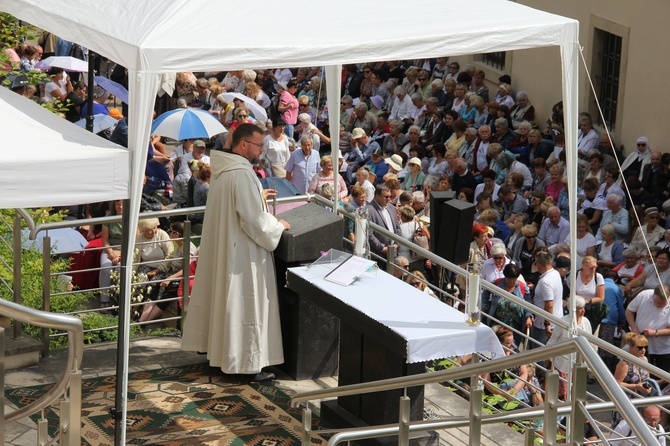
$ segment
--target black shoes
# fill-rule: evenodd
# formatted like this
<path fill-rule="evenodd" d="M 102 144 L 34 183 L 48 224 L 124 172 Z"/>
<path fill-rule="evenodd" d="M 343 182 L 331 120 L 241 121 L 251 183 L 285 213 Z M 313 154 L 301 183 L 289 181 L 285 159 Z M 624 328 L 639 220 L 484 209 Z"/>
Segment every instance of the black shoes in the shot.
<path fill-rule="evenodd" d="M 275 379 L 275 377 L 274 373 L 261 371 L 261 372 L 256 373 L 251 380 L 254 382 L 259 382 L 270 381 Z"/>

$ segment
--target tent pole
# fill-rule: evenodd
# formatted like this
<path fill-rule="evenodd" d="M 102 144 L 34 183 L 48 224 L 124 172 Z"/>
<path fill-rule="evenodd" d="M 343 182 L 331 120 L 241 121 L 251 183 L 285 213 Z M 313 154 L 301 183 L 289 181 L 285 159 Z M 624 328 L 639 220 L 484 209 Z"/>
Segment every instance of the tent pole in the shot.
<path fill-rule="evenodd" d="M 124 369 L 124 355 L 129 346 L 126 340 L 126 333 L 129 329 L 129 320 L 125 320 L 127 312 L 121 310 L 131 301 L 127 291 L 131 289 L 132 285 L 128 286 L 127 281 L 130 276 L 126 274 L 120 273 L 120 279 L 118 296 L 118 336 L 117 341 L 116 384 L 115 405 L 110 411 L 115 422 L 115 446 L 123 446 L 123 439 L 121 433 L 125 417 L 121 416 L 125 411 L 125 402 L 127 390 L 123 379 L 117 379 L 123 375 Z M 123 229 L 122 238 L 122 247 L 129 247 L 130 230 L 130 199 L 125 199 L 122 217 L 122 225 Z M 127 263 L 128 257 L 121 255 L 121 271 L 133 267 Z"/>
<path fill-rule="evenodd" d="M 342 64 L 326 66 L 325 71 L 327 94 L 327 99 L 329 127 L 331 142 L 331 153 L 334 170 L 333 171 L 334 184 L 333 211 L 337 214 L 339 192 L 338 181 L 340 175 L 339 168 L 339 158 L 341 154 L 339 152 L 340 130 L 340 124 L 339 120 L 340 114 L 341 82 Z"/>

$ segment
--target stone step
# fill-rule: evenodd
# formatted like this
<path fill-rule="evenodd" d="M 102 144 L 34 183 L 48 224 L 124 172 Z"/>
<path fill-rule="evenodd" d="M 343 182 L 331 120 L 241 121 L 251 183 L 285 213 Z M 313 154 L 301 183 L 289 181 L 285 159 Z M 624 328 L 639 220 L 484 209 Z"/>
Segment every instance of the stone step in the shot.
<path fill-rule="evenodd" d="M 42 349 L 42 343 L 26 335 L 16 339 L 12 337 L 11 327 L 5 329 L 5 338 L 4 367 L 5 371 L 10 370 L 14 370 L 38 364 L 40 360 L 40 353 Z"/>

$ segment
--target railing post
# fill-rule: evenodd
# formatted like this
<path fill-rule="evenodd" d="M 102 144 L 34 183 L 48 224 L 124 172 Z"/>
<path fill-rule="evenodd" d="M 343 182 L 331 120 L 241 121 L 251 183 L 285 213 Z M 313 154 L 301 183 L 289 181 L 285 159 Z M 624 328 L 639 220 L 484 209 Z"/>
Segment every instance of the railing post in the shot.
<path fill-rule="evenodd" d="M 547 428 L 551 426 L 557 426 L 558 413 L 556 405 L 559 403 L 558 397 L 559 375 L 556 370 L 546 373 L 545 383 L 546 382 L 545 400 L 544 433 L 544 440 L 543 444 L 547 446 L 552 446 L 556 444 L 557 434 L 557 429 Z"/>
<path fill-rule="evenodd" d="M 22 242 L 20 218 L 19 216 L 15 216 L 13 222 L 13 295 L 15 303 L 21 305 L 22 303 L 22 288 L 21 283 L 22 263 Z M 13 338 L 18 340 L 22 335 L 22 328 L 21 323 L 14 321 L 13 326 Z"/>
<path fill-rule="evenodd" d="M 81 442 L 81 425 L 80 421 L 81 415 L 82 387 L 82 373 L 80 368 L 79 370 L 73 371 L 70 377 L 68 392 L 69 394 L 69 424 L 66 426 L 61 426 L 61 432 L 66 432 L 68 436 L 67 439 L 64 439 L 62 444 L 69 446 L 78 446 Z M 61 410 L 61 414 L 65 413 Z"/>
<path fill-rule="evenodd" d="M 586 415 L 583 411 L 583 403 L 586 401 L 587 367 L 583 365 L 574 366 L 572 389 L 572 409 L 570 417 L 570 422 L 566 423 L 567 433 L 570 439 L 570 444 L 579 444 L 583 442 Z"/>
<path fill-rule="evenodd" d="M 0 438 L 4 438 L 4 427 L 5 423 L 4 416 L 5 398 L 4 394 L 5 384 L 5 328 L 0 326 L 0 381 L 1 389 L 4 389 L 0 393 L 0 407 L 3 407 L 3 417 L 0 421 Z"/>
<path fill-rule="evenodd" d="M 483 410 L 483 387 L 479 375 L 475 374 L 470 377 L 471 388 L 470 395 L 470 413 L 469 413 L 471 422 L 470 425 L 469 446 L 476 446 L 480 445 L 481 439 L 481 417 Z M 472 363 L 476 364 L 480 362 L 480 357 L 476 354 L 472 354 Z"/>
<path fill-rule="evenodd" d="M 49 443 L 48 426 L 48 420 L 44 416 L 44 409 L 41 412 L 41 417 L 37 423 L 37 442 L 38 446 L 43 446 Z"/>
<path fill-rule="evenodd" d="M 50 288 L 51 282 L 50 278 L 51 268 L 51 239 L 47 234 L 43 239 L 43 269 L 42 282 L 43 290 L 42 295 L 43 297 L 42 310 L 46 312 L 50 312 Z M 42 356 L 45 358 L 49 356 L 50 330 L 48 327 L 42 327 Z"/>
<path fill-rule="evenodd" d="M 306 406 L 302 412 L 302 424 L 303 430 L 301 438 L 301 446 L 311 446 L 311 435 L 312 413 L 310 408 Z"/>
<path fill-rule="evenodd" d="M 394 262 L 395 258 L 395 251 L 393 243 L 387 245 L 386 262 L 386 268 L 387 268 L 386 272 L 392 275 L 393 275 Z"/>
<path fill-rule="evenodd" d="M 405 395 L 400 397 L 399 406 L 399 425 L 398 442 L 398 446 L 409 446 L 409 441 L 410 405 L 410 398 Z"/>
<path fill-rule="evenodd" d="M 481 443 L 481 432 L 482 428 L 481 419 L 483 403 L 483 390 L 480 384 L 476 384 L 479 379 L 478 376 L 476 381 L 470 381 L 474 384 L 471 390 L 470 397 L 470 422 L 469 445 L 472 446 L 479 446 Z"/>
<path fill-rule="evenodd" d="M 524 446 L 534 446 L 535 444 L 535 436 L 537 432 L 538 431 L 534 428 L 530 428 L 530 427 L 525 431 L 524 440 Z"/>

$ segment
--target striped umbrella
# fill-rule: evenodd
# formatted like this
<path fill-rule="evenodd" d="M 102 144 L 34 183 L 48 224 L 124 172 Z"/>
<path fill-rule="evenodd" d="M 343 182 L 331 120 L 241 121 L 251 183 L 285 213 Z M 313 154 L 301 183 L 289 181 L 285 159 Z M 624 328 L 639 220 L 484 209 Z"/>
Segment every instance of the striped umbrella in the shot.
<path fill-rule="evenodd" d="M 155 135 L 168 137 L 179 141 L 187 139 L 202 138 L 210 138 L 214 136 L 227 131 L 223 125 L 211 114 L 207 111 L 196 109 L 177 109 L 162 114 L 152 123 L 152 134 Z"/>

